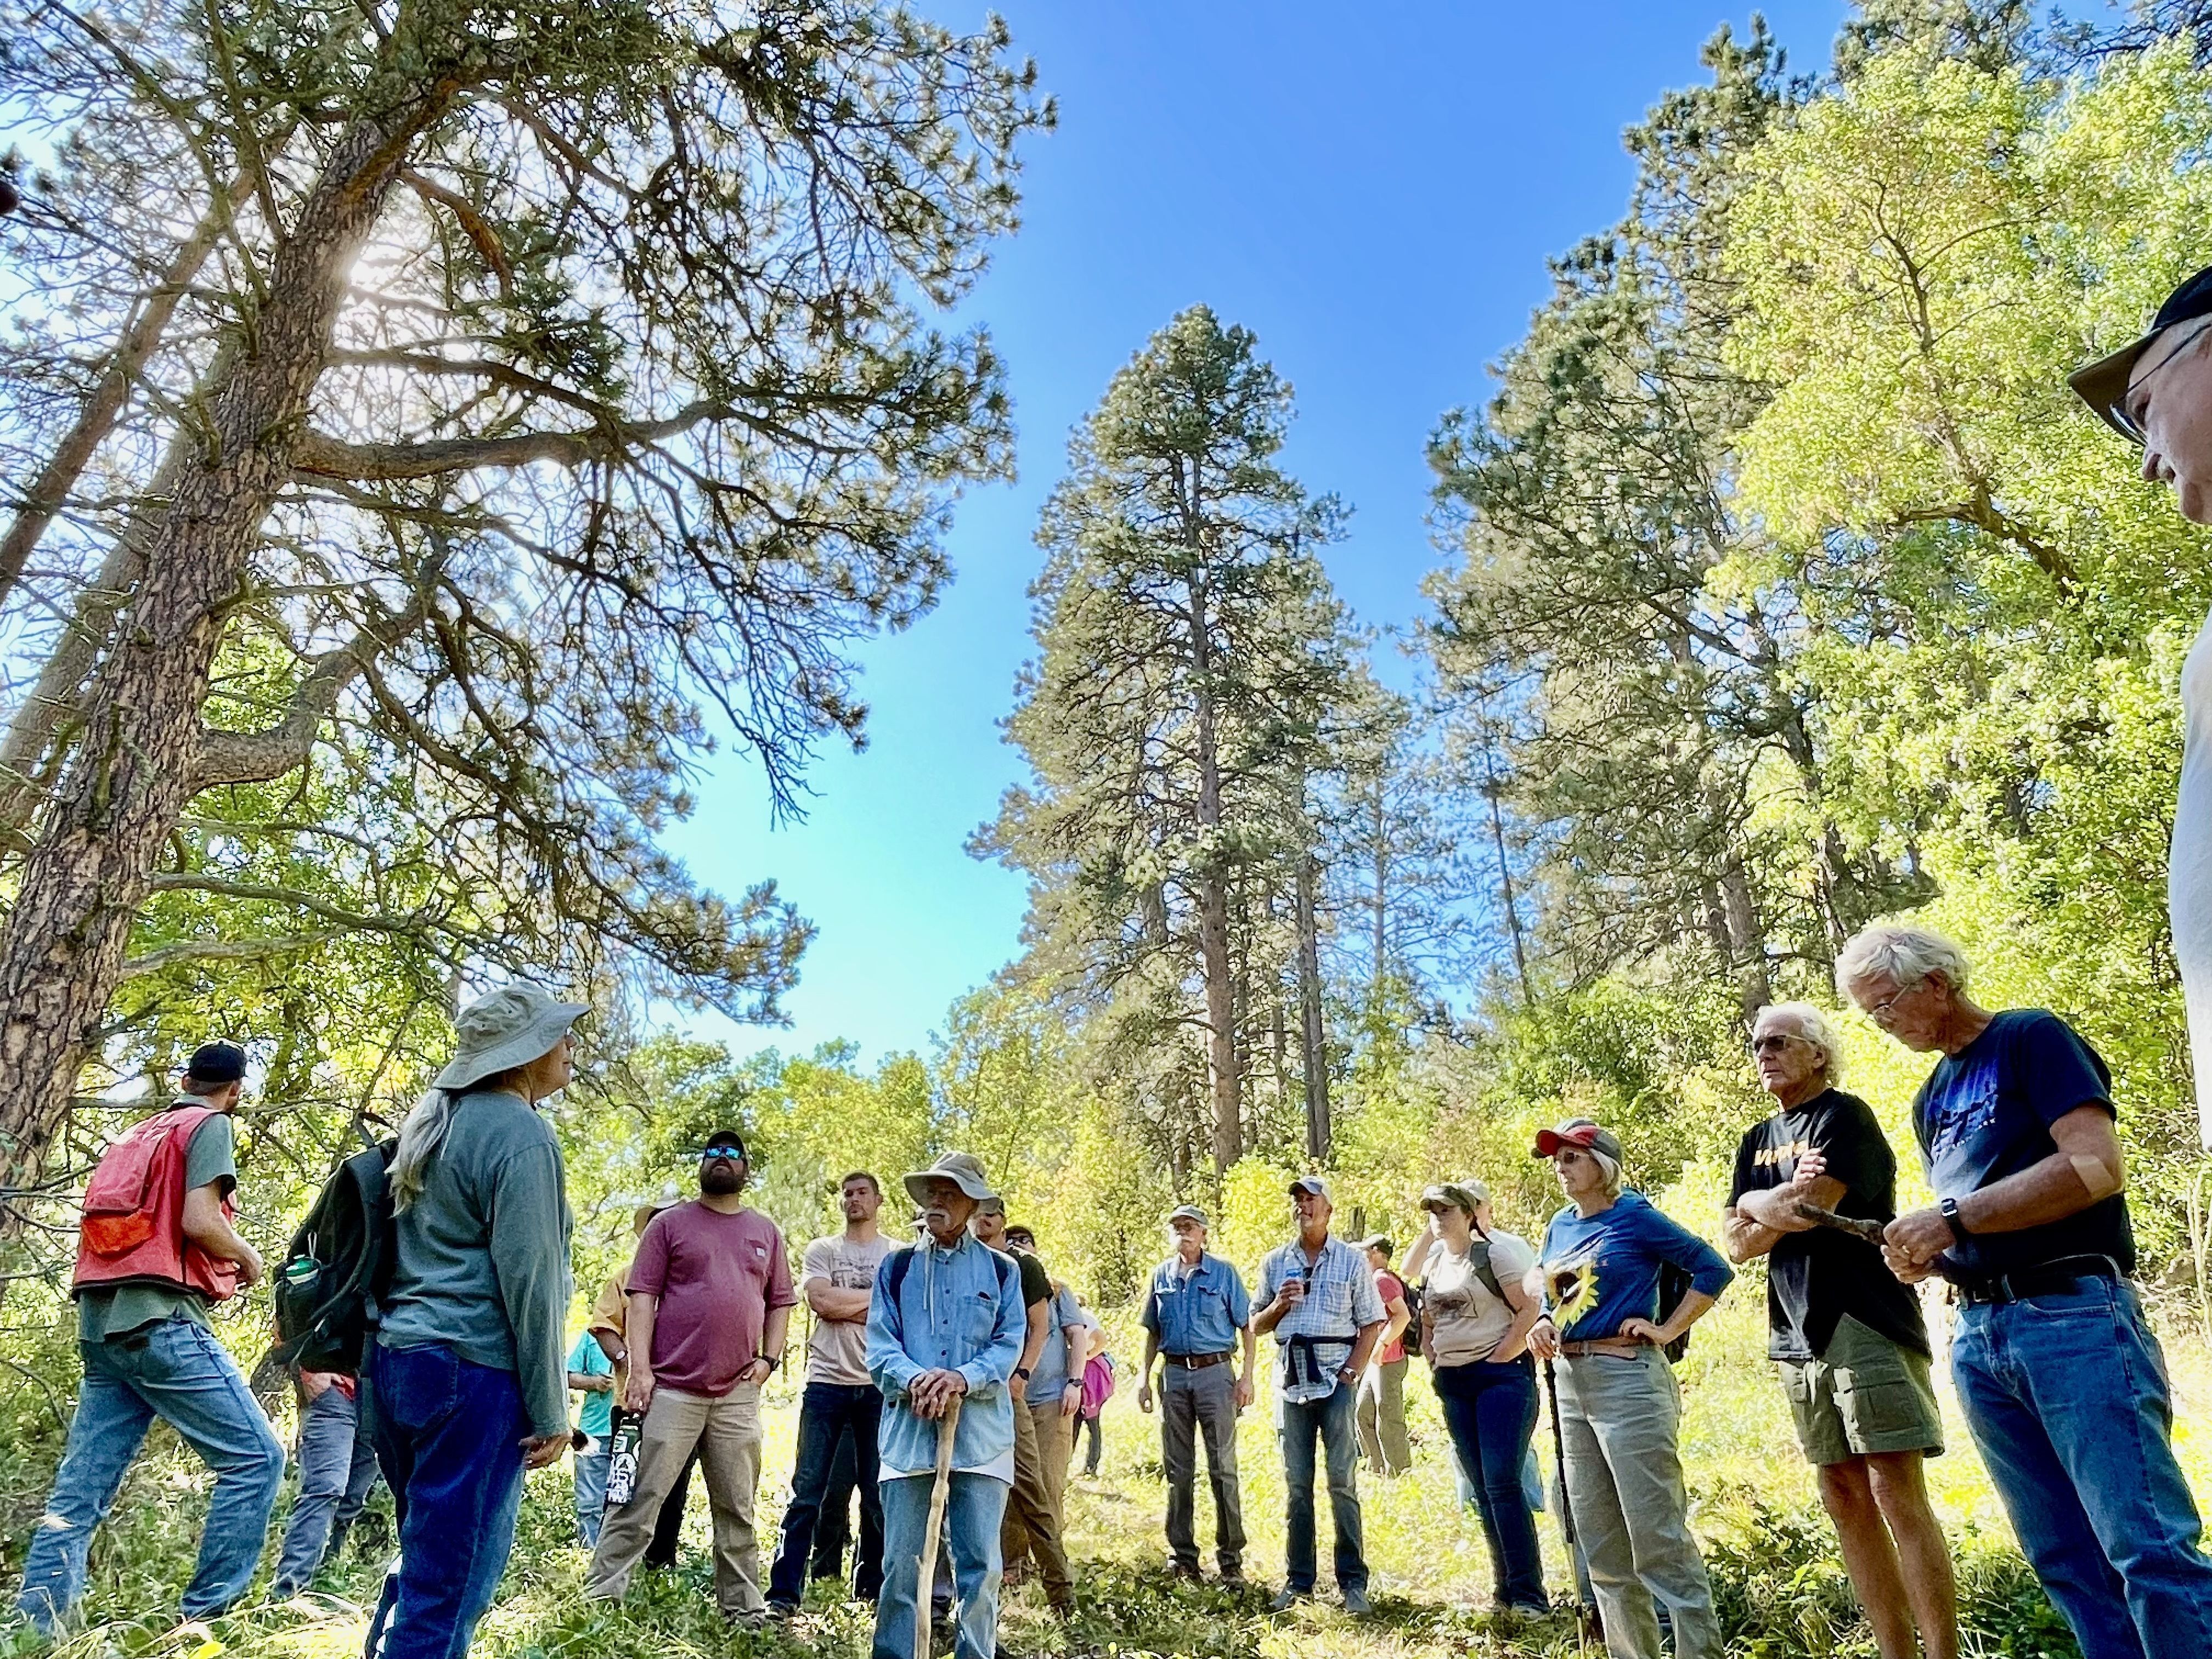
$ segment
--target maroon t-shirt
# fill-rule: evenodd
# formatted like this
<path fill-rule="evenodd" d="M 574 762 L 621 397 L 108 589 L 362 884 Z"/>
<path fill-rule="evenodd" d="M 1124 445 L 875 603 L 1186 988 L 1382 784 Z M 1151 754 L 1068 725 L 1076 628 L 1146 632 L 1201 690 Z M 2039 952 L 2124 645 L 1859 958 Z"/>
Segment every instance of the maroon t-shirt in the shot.
<path fill-rule="evenodd" d="M 769 1218 L 750 1208 L 725 1215 L 694 1200 L 663 1212 L 653 1219 L 639 1243 L 626 1289 L 658 1297 L 650 1358 L 655 1382 L 684 1393 L 718 1397 L 726 1394 L 760 1351 L 767 1310 L 796 1304 L 781 1236 Z"/>

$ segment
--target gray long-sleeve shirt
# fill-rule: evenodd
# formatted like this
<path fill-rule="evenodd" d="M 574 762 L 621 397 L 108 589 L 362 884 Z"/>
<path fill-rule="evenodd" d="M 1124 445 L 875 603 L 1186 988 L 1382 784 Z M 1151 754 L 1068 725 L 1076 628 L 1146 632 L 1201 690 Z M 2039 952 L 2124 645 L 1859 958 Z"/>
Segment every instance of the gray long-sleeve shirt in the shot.
<path fill-rule="evenodd" d="M 398 1258 L 379 1340 L 387 1348 L 443 1342 L 470 1363 L 515 1373 L 533 1434 L 564 1432 L 569 1425 L 562 1336 L 572 1291 L 568 1250 L 572 1226 L 561 1155 L 551 1127 L 515 1095 L 482 1091 L 460 1100 L 443 1146 L 430 1160 L 424 1185 L 415 1203 L 397 1217 Z"/>

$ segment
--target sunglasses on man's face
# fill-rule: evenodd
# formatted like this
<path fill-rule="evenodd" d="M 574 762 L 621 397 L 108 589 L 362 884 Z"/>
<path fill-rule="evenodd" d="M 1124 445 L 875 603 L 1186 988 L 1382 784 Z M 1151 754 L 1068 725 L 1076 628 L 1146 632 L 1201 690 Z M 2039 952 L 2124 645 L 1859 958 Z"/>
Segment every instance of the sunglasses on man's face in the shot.
<path fill-rule="evenodd" d="M 745 1155 L 742 1149 L 726 1146 L 718 1146 L 705 1149 L 700 1155 L 702 1162 L 719 1160 L 732 1162 L 745 1161 Z"/>

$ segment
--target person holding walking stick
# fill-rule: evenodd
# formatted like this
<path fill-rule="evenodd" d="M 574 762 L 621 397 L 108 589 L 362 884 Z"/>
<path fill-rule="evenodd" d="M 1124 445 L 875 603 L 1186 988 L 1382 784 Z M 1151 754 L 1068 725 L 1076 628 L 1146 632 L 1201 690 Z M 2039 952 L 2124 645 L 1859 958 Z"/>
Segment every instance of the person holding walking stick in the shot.
<path fill-rule="evenodd" d="M 1014 1403 L 1008 1388 L 1026 1336 L 1026 1313 L 1017 1264 L 971 1237 L 967 1225 L 979 1202 L 994 1197 L 981 1162 L 968 1153 L 952 1152 L 902 1183 L 921 1211 L 922 1237 L 886 1255 L 878 1269 L 867 1319 L 866 1367 L 885 1401 L 878 1433 L 884 1526 L 884 1577 L 877 1612 L 872 1659 L 910 1659 L 927 1651 L 928 1620 L 921 1607 L 940 1533 L 951 1559 L 957 1596 L 956 1659 L 995 1659 L 1000 1572 L 1000 1528 L 1014 1471 Z"/>

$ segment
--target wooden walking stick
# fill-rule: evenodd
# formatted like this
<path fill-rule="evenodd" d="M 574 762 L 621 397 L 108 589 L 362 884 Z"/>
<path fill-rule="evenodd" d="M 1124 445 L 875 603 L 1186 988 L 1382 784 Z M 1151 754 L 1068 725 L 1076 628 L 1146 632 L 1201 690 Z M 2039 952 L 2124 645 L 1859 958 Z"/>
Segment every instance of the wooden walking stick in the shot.
<path fill-rule="evenodd" d="M 926 1524 L 916 1597 L 915 1659 L 931 1659 L 932 1619 L 929 1613 L 943 1526 L 948 1502 L 956 1429 L 963 1399 L 956 1395 L 948 1401 L 945 1415 L 939 1420 L 933 1484 Z"/>

